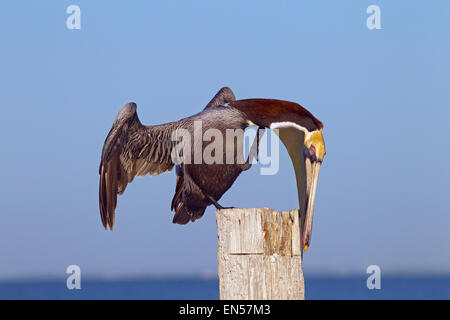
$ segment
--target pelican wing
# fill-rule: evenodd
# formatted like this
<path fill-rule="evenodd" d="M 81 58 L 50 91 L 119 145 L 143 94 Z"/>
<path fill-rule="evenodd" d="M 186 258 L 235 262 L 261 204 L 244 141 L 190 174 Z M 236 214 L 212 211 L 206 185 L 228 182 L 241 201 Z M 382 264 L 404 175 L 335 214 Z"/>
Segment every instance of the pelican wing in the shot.
<path fill-rule="evenodd" d="M 99 171 L 100 176 L 99 189 L 99 205 L 102 223 L 106 230 L 108 226 L 112 229 L 114 224 L 115 210 L 117 202 L 117 194 L 123 194 L 128 183 L 131 183 L 136 176 L 140 177 L 150 173 L 150 175 L 156 175 L 165 172 L 171 171 L 174 165 L 171 159 L 171 154 L 174 144 L 171 140 L 171 123 L 165 125 L 153 126 L 146 126 L 142 125 L 137 116 L 135 103 L 129 103 L 120 110 L 104 143 Z"/>
<path fill-rule="evenodd" d="M 217 106 L 232 102 L 236 100 L 235 96 L 231 89 L 228 87 L 222 87 L 216 94 L 213 98 L 206 106 L 204 109 L 206 109 Z"/>

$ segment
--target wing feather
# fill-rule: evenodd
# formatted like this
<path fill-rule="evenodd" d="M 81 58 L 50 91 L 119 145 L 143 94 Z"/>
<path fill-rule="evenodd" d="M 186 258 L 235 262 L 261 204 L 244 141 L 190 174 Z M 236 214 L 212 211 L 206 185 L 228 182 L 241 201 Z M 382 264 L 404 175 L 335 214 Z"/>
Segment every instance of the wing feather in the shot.
<path fill-rule="evenodd" d="M 104 143 L 99 171 L 100 176 L 99 187 L 99 206 L 102 224 L 106 230 L 108 228 L 113 229 L 115 217 L 115 211 L 117 203 L 117 194 L 123 194 L 126 188 L 127 184 L 132 182 L 135 176 L 143 176 L 147 174 L 156 175 L 165 172 L 171 171 L 174 165 L 170 157 L 174 143 L 170 140 L 173 123 L 157 126 L 146 126 L 142 125 L 137 116 L 135 103 L 129 103 L 120 110 Z"/>
<path fill-rule="evenodd" d="M 236 100 L 235 96 L 231 89 L 228 87 L 222 87 L 216 94 L 212 99 L 205 107 L 204 109 L 206 109 L 225 104 Z"/>

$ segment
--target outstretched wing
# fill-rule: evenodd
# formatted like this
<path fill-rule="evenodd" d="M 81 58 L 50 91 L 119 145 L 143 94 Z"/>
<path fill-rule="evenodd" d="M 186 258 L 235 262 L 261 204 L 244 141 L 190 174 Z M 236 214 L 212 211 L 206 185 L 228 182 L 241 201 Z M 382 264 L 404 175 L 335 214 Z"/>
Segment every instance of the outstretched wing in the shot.
<path fill-rule="evenodd" d="M 171 154 L 174 143 L 170 139 L 173 124 L 154 126 L 145 126 L 141 124 L 136 113 L 136 103 L 129 103 L 120 110 L 104 143 L 99 171 L 100 176 L 99 189 L 99 205 L 102 223 L 106 230 L 108 225 L 112 231 L 114 224 L 115 210 L 117 202 L 117 194 L 123 194 L 128 183 L 132 182 L 135 176 L 143 176 L 147 174 L 156 175 L 165 172 L 171 171 L 174 165 L 171 159 Z"/>
<path fill-rule="evenodd" d="M 232 91 L 229 87 L 222 87 L 216 94 L 210 102 L 206 105 L 205 109 L 225 104 L 225 103 L 229 103 L 236 100 L 235 96 Z"/>

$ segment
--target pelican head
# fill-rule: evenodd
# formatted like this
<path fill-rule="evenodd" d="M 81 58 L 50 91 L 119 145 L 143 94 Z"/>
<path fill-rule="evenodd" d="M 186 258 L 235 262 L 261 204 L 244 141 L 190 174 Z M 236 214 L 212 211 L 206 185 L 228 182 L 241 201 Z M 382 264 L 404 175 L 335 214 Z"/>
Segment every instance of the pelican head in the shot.
<path fill-rule="evenodd" d="M 300 209 L 301 237 L 303 250 L 306 251 L 310 245 L 311 239 L 314 208 L 314 204 L 320 167 L 326 153 L 325 144 L 322 133 L 322 128 L 310 132 L 305 128 L 290 122 L 283 123 L 273 123 L 270 128 L 276 132 L 285 146 L 289 154 L 294 167 L 296 177 L 299 205 Z"/>
<path fill-rule="evenodd" d="M 311 240 L 315 198 L 320 167 L 326 152 L 324 139 L 322 134 L 323 124 L 307 110 L 297 103 L 286 101 L 271 99 L 248 99 L 233 102 L 233 106 L 244 112 L 252 123 L 256 125 L 269 128 L 277 134 L 285 146 L 289 154 L 295 170 L 300 211 L 301 233 L 302 247 L 304 252 L 310 246 Z"/>
<path fill-rule="evenodd" d="M 325 144 L 322 133 L 322 128 L 306 134 L 304 142 L 304 165 L 305 169 L 304 172 L 306 176 L 306 185 L 304 182 L 298 191 L 299 197 L 299 201 L 301 205 L 302 219 L 301 223 L 302 227 L 302 245 L 305 252 L 308 248 L 311 241 L 312 228 L 314 209 L 314 204 L 320 167 L 326 153 Z M 296 172 L 297 181 L 305 179 L 302 176 L 303 172 Z M 307 210 L 302 210 L 303 207 Z"/>

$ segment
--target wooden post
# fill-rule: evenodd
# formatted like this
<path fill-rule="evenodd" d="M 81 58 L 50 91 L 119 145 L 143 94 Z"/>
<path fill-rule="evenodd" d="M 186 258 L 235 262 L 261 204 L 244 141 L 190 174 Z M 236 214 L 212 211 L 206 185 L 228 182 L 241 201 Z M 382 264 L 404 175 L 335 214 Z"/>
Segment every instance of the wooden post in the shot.
<path fill-rule="evenodd" d="M 243 209 L 234 208 L 230 209 L 217 210 L 216 215 L 218 234 L 218 270 L 220 285 L 220 299 L 272 299 L 304 299 L 304 282 L 302 268 L 302 258 L 300 244 L 300 235 L 298 211 L 294 210 L 278 212 L 268 208 L 253 208 Z"/>

